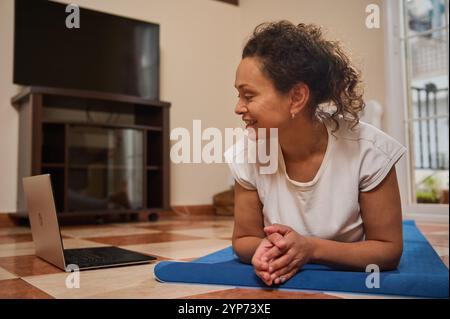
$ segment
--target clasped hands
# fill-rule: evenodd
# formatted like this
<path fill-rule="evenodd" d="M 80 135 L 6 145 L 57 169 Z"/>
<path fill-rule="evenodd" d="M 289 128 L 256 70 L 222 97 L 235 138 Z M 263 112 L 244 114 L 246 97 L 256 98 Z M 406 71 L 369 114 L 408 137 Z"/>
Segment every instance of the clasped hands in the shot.
<path fill-rule="evenodd" d="M 252 262 L 256 274 L 267 286 L 282 284 L 288 280 L 305 264 L 311 261 L 313 253 L 313 244 L 310 238 L 303 236 L 299 234 L 291 228 L 287 226 L 279 224 L 274 224 L 263 228 L 266 236 L 261 242 L 253 255 Z"/>

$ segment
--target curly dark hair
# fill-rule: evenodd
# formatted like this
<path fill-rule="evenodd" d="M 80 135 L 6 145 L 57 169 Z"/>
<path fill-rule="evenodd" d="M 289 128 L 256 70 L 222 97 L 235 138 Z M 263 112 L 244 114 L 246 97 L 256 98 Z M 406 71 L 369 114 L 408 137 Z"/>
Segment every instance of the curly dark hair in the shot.
<path fill-rule="evenodd" d="M 306 84 L 310 91 L 310 99 L 308 105 L 308 111 L 312 118 L 321 120 L 330 119 L 336 124 L 335 130 L 339 129 L 338 116 L 352 123 L 352 128 L 359 123 L 359 113 L 365 106 L 360 72 L 354 67 L 338 41 L 329 41 L 324 38 L 320 27 L 312 24 L 298 24 L 297 26 L 288 21 L 283 20 L 278 22 L 263 23 L 257 26 L 243 49 L 242 58 L 251 57 L 256 57 L 261 61 L 262 72 L 270 78 L 278 91 L 284 94 L 288 93 L 295 85 L 301 82 Z M 325 111 L 320 105 L 327 104 L 334 105 L 334 110 L 330 112 Z"/>

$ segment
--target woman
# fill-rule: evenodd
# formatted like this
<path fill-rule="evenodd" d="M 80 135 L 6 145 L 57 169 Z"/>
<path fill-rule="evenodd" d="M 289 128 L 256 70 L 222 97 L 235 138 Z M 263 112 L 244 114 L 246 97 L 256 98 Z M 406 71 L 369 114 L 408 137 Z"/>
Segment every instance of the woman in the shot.
<path fill-rule="evenodd" d="M 283 283 L 290 278 L 306 263 L 319 263 L 342 269 L 364 271 L 368 265 L 375 264 L 382 270 L 396 269 L 402 253 L 402 225 L 401 206 L 395 164 L 405 152 L 405 148 L 395 140 L 374 127 L 359 121 L 358 115 L 364 106 L 360 76 L 337 42 L 328 41 L 323 38 L 320 28 L 313 25 L 300 24 L 296 26 L 286 21 L 259 25 L 245 46 L 236 74 L 236 87 L 240 95 L 235 111 L 251 129 L 266 128 L 278 128 L 279 157 L 278 168 L 274 174 L 259 174 L 257 164 L 236 161 L 237 157 L 248 151 L 248 143 L 236 143 L 237 153 L 225 153 L 235 180 L 235 224 L 233 236 L 233 249 L 242 261 L 253 264 L 256 274 L 268 285 Z"/>

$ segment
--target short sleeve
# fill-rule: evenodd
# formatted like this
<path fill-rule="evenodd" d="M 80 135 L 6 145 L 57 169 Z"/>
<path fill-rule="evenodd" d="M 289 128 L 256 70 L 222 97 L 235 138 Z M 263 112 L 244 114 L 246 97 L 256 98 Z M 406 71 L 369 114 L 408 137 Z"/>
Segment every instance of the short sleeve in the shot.
<path fill-rule="evenodd" d="M 406 152 L 406 148 L 394 139 L 381 131 L 379 131 L 370 139 L 361 141 L 361 156 L 359 182 L 359 187 L 361 192 L 366 192 L 374 189 L 383 181 L 392 168 Z"/>
<path fill-rule="evenodd" d="M 236 182 L 246 189 L 251 190 L 256 190 L 256 177 L 255 164 L 250 163 L 247 159 L 246 152 L 247 148 L 244 147 L 244 143 L 242 141 L 238 141 L 238 142 L 227 150 L 224 154 L 225 159 L 229 166 L 232 175 Z"/>

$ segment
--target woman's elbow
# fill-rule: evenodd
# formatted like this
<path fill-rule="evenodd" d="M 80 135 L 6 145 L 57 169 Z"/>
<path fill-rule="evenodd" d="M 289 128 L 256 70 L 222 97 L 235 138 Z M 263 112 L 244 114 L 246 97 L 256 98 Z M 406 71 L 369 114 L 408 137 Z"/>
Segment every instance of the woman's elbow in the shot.
<path fill-rule="evenodd" d="M 233 237 L 232 240 L 232 247 L 234 252 L 242 263 L 251 264 L 254 251 L 252 252 L 249 248 L 244 238 L 242 238 L 236 237 L 238 238 Z"/>
<path fill-rule="evenodd" d="M 237 246 L 233 244 L 233 249 L 240 262 L 248 264 L 251 264 L 251 256 L 249 256 L 239 248 L 239 245 L 237 245 Z"/>
<path fill-rule="evenodd" d="M 380 267 L 382 271 L 386 271 L 393 270 L 397 269 L 400 263 L 403 251 L 403 245 L 399 245 L 398 247 L 393 248 L 387 256 L 386 259 L 381 267 Z"/>

